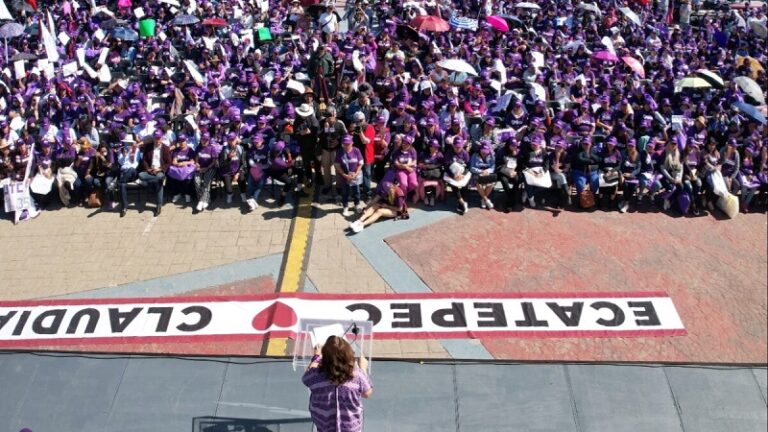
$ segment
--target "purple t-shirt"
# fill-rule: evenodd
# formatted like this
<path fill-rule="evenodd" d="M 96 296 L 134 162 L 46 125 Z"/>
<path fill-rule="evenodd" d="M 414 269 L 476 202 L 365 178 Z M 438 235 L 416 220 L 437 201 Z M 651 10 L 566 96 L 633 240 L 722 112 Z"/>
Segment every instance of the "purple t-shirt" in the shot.
<path fill-rule="evenodd" d="M 336 156 L 335 163 L 340 164 L 345 174 L 352 173 L 356 171 L 360 165 L 364 163 L 363 156 L 360 150 L 356 147 L 352 147 L 350 151 L 346 152 L 342 147 L 337 152 Z"/>
<path fill-rule="evenodd" d="M 80 160 L 79 165 L 75 166 L 75 170 L 80 176 L 84 176 L 90 164 L 90 159 L 96 155 L 96 149 L 92 148 L 80 152 L 77 156 Z"/>
<path fill-rule="evenodd" d="M 178 148 L 173 151 L 172 158 L 179 162 L 184 162 L 188 161 L 193 160 L 195 156 L 195 152 L 190 146 L 185 149 Z"/>
<path fill-rule="evenodd" d="M 392 160 L 393 162 L 397 162 L 401 164 L 406 164 L 415 163 L 417 159 L 417 154 L 415 149 L 411 147 L 409 150 L 398 149 L 393 153 Z"/>
<path fill-rule="evenodd" d="M 212 165 L 218 156 L 218 150 L 211 144 L 199 147 L 196 155 L 197 159 L 197 162 L 201 168 L 206 168 Z"/>
<path fill-rule="evenodd" d="M 319 368 L 313 368 L 304 373 L 302 381 L 311 391 L 309 407 L 312 420 L 316 427 L 318 432 L 334 432 L 338 431 L 353 432 L 361 432 L 363 425 L 363 394 L 368 392 L 372 386 L 369 378 L 365 372 L 357 367 L 355 367 L 352 379 L 345 383 L 338 386 L 330 382 Z"/>

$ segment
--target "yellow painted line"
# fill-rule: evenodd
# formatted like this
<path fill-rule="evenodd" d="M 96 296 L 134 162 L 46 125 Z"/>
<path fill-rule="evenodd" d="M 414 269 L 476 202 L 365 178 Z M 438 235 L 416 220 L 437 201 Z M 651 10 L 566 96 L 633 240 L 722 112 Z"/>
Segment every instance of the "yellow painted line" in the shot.
<path fill-rule="evenodd" d="M 299 291 L 308 244 L 311 224 L 312 202 L 313 190 L 306 190 L 308 196 L 299 199 L 297 213 L 292 223 L 291 236 L 288 240 L 289 244 L 288 250 L 278 289 L 279 293 L 291 293 Z M 288 340 L 284 338 L 269 338 L 267 342 L 266 355 L 271 356 L 281 356 L 288 355 Z"/>

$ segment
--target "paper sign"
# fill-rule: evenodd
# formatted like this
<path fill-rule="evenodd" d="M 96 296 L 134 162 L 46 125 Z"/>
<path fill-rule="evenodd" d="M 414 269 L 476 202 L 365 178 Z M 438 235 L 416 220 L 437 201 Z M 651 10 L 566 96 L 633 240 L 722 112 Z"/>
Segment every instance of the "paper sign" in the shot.
<path fill-rule="evenodd" d="M 65 64 L 62 68 L 62 72 L 65 77 L 68 76 L 74 75 L 76 74 L 78 70 L 78 66 L 77 62 L 72 62 Z"/>
<path fill-rule="evenodd" d="M 213 38 L 206 37 L 202 37 L 205 47 L 209 50 L 213 50 L 215 42 L 217 41 L 217 38 L 213 37 Z"/>
<path fill-rule="evenodd" d="M 89 64 L 83 62 L 82 66 L 85 71 L 91 79 L 97 79 L 99 76 L 98 72 L 93 69 Z"/>
<path fill-rule="evenodd" d="M 105 47 L 106 48 L 102 48 L 99 57 L 97 61 L 97 64 L 106 64 L 107 57 L 109 52 L 109 49 Z"/>
<path fill-rule="evenodd" d="M 14 71 L 16 79 L 22 79 L 24 78 L 26 74 L 24 62 L 23 60 L 18 60 L 13 63 L 14 69 Z"/>
<path fill-rule="evenodd" d="M 196 65 L 190 60 L 184 60 L 184 64 L 190 74 L 192 78 L 196 83 L 201 84 L 205 83 L 205 79 L 200 73 Z"/>
<path fill-rule="evenodd" d="M 289 79 L 286 85 L 287 88 L 295 91 L 301 94 L 303 94 L 305 90 L 305 86 L 301 83 L 295 80 L 291 79 Z"/>
<path fill-rule="evenodd" d="M 76 51 L 76 56 L 79 63 L 80 65 L 85 64 L 85 49 L 81 48 L 78 48 Z"/>
<path fill-rule="evenodd" d="M 63 44 L 61 45 L 65 45 L 70 41 L 70 37 L 64 32 L 60 32 L 58 35 L 58 40 Z"/>
<path fill-rule="evenodd" d="M 197 10 L 197 4 L 196 0 L 191 0 L 189 1 L 190 5 L 188 9 L 189 13 L 192 14 Z"/>
<path fill-rule="evenodd" d="M 49 62 L 45 65 L 45 67 L 40 70 L 45 74 L 46 78 L 52 79 L 55 75 L 55 73 L 54 64 Z"/>
<path fill-rule="evenodd" d="M 172 6 L 181 7 L 180 3 L 176 0 L 158 0 L 161 2 L 159 3 L 164 3 Z"/>
<path fill-rule="evenodd" d="M 143 18 L 146 15 L 142 7 L 136 7 L 133 12 L 136 18 L 139 19 Z"/>
<path fill-rule="evenodd" d="M 170 10 L 172 15 L 176 15 L 179 11 L 176 7 L 171 7 Z"/>
<path fill-rule="evenodd" d="M 313 346 L 320 345 L 324 344 L 330 336 L 337 336 L 341 337 L 344 336 L 344 328 L 341 324 L 333 324 L 324 326 L 314 327 L 310 335 L 311 341 Z"/>
<path fill-rule="evenodd" d="M 93 35 L 95 39 L 99 40 L 100 41 L 104 39 L 105 35 L 105 34 L 102 29 L 100 29 L 100 28 L 96 30 Z"/>
<path fill-rule="evenodd" d="M 161 41 L 165 41 L 167 39 L 167 35 L 163 32 L 162 32 L 158 34 L 158 36 Z"/>
<path fill-rule="evenodd" d="M 192 115 L 187 115 L 185 118 L 185 119 L 193 129 L 197 130 L 198 128 L 194 118 Z"/>
<path fill-rule="evenodd" d="M 101 67 L 98 74 L 99 80 L 101 82 L 109 83 L 111 80 L 111 72 L 108 66 L 104 64 Z"/>
<path fill-rule="evenodd" d="M 79 3 L 75 0 L 72 0 L 71 2 L 71 6 L 76 12 L 81 7 Z"/>

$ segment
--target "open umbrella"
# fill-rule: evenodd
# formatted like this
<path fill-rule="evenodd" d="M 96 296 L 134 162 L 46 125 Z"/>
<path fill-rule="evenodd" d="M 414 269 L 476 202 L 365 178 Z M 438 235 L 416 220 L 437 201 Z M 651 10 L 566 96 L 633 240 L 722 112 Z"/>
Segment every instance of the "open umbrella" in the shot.
<path fill-rule="evenodd" d="M 134 41 L 138 40 L 139 36 L 137 32 L 131 29 L 123 27 L 119 27 L 112 30 L 111 35 L 115 39 L 127 41 Z"/>
<path fill-rule="evenodd" d="M 645 72 L 643 64 L 639 60 L 634 58 L 630 56 L 621 56 L 622 61 L 630 67 L 640 78 L 645 79 Z"/>
<path fill-rule="evenodd" d="M 593 58 L 597 60 L 611 62 L 615 62 L 619 60 L 619 58 L 614 54 L 609 51 L 598 51 L 593 54 Z"/>
<path fill-rule="evenodd" d="M 175 26 L 179 26 L 192 25 L 200 22 L 199 18 L 193 15 L 180 15 L 172 19 L 171 24 Z"/>
<path fill-rule="evenodd" d="M 693 76 L 689 76 L 679 80 L 675 84 L 675 91 L 678 92 L 682 89 L 688 88 L 689 89 L 702 89 L 711 88 L 711 84 L 706 80 L 700 77 Z"/>
<path fill-rule="evenodd" d="M 764 71 L 762 64 L 756 59 L 752 57 L 748 56 L 736 56 L 736 65 L 741 66 L 746 62 L 750 68 L 751 72 L 750 77 L 755 79 L 760 71 Z"/>
<path fill-rule="evenodd" d="M 450 30 L 450 25 L 446 21 L 439 17 L 427 15 L 428 16 L 419 16 L 415 18 L 409 23 L 411 27 L 420 31 L 445 32 Z"/>
<path fill-rule="evenodd" d="M 18 37 L 24 33 L 24 26 L 20 24 L 14 22 L 10 22 L 0 27 L 0 37 L 4 38 L 5 46 L 5 56 L 6 64 L 8 61 L 8 39 Z"/>
<path fill-rule="evenodd" d="M 124 25 L 128 24 L 128 21 L 120 19 L 110 19 L 102 22 L 98 25 L 104 30 L 110 30 L 115 28 L 124 26 Z"/>
<path fill-rule="evenodd" d="M 18 53 L 13 56 L 8 61 L 13 62 L 21 60 L 24 61 L 28 61 L 35 60 L 39 58 L 37 55 L 30 53 L 25 52 L 23 53 Z"/>
<path fill-rule="evenodd" d="M 228 22 L 225 19 L 216 17 L 217 18 L 208 18 L 202 21 L 202 25 L 204 25 L 216 27 L 224 27 L 228 26 Z"/>
<path fill-rule="evenodd" d="M 725 87 L 725 84 L 721 77 L 716 73 L 712 71 L 705 69 L 700 69 L 696 71 L 696 75 L 704 79 L 710 83 L 714 87 L 721 88 Z"/>
<path fill-rule="evenodd" d="M 526 27 L 525 23 L 518 17 L 517 16 L 509 15 L 499 15 L 497 16 L 503 19 L 507 22 L 509 28 L 518 28 L 525 29 Z"/>
<path fill-rule="evenodd" d="M 587 12 L 593 13 L 600 17 L 602 16 L 602 13 L 600 9 L 596 4 L 592 3 L 581 3 L 576 7 L 583 10 Z"/>
<path fill-rule="evenodd" d="M 464 60 L 460 59 L 447 59 L 439 62 L 438 61 L 438 65 L 444 69 L 459 73 L 465 73 L 469 75 L 477 76 L 478 74 L 472 66 Z"/>
<path fill-rule="evenodd" d="M 407 39 L 415 41 L 419 41 L 419 34 L 417 30 L 407 25 L 398 24 L 395 31 L 397 36 L 400 38 Z"/>
<path fill-rule="evenodd" d="M 502 32 L 508 32 L 510 28 L 508 22 L 503 18 L 499 16 L 489 16 L 485 18 L 489 25 L 495 29 Z"/>
<path fill-rule="evenodd" d="M 626 17 L 638 26 L 642 26 L 642 22 L 640 18 L 635 12 L 630 9 L 626 7 L 621 7 L 623 8 L 619 8 L 619 11 L 623 13 Z"/>
<path fill-rule="evenodd" d="M 766 105 L 765 97 L 761 88 L 757 82 L 750 78 L 745 76 L 741 76 L 739 77 L 735 77 L 733 81 L 745 94 L 753 99 L 760 105 Z"/>
<path fill-rule="evenodd" d="M 524 9 L 540 10 L 541 8 L 540 6 L 534 3 L 526 2 L 522 2 L 514 5 L 514 7 Z"/>
<path fill-rule="evenodd" d="M 733 103 L 732 107 L 739 110 L 747 116 L 761 124 L 766 126 L 766 118 L 764 114 L 760 112 L 758 108 L 750 104 L 743 102 L 738 102 L 734 104 Z"/>

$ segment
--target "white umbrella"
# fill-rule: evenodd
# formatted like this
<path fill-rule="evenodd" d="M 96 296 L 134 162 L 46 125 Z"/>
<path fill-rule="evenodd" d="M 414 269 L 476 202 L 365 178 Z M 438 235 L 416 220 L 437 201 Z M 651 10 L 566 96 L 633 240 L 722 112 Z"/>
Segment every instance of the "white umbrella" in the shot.
<path fill-rule="evenodd" d="M 700 69 L 696 71 L 697 75 L 703 78 L 711 84 L 721 88 L 725 87 L 725 83 L 719 75 L 712 71 L 705 69 Z"/>
<path fill-rule="evenodd" d="M 765 97 L 759 84 L 752 79 L 748 77 L 744 76 L 734 78 L 733 80 L 736 84 L 744 93 L 752 98 L 760 105 L 766 105 Z"/>
<path fill-rule="evenodd" d="M 534 3 L 526 2 L 517 3 L 517 4 L 513 6 L 517 8 L 540 10 L 541 8 L 540 6 Z"/>
<path fill-rule="evenodd" d="M 438 62 L 438 65 L 444 69 L 459 73 L 465 73 L 470 75 L 477 76 L 478 74 L 475 70 L 470 64 L 465 61 L 461 59 L 447 59 L 442 61 Z"/>
<path fill-rule="evenodd" d="M 580 3 L 577 7 L 588 12 L 591 12 L 599 16 L 603 16 L 602 15 L 600 8 L 595 4 L 591 3 Z"/>
<path fill-rule="evenodd" d="M 630 9 L 626 7 L 621 7 L 623 8 L 619 8 L 619 11 L 623 13 L 624 15 L 638 26 L 642 26 L 642 22 L 640 18 L 635 12 Z"/>

